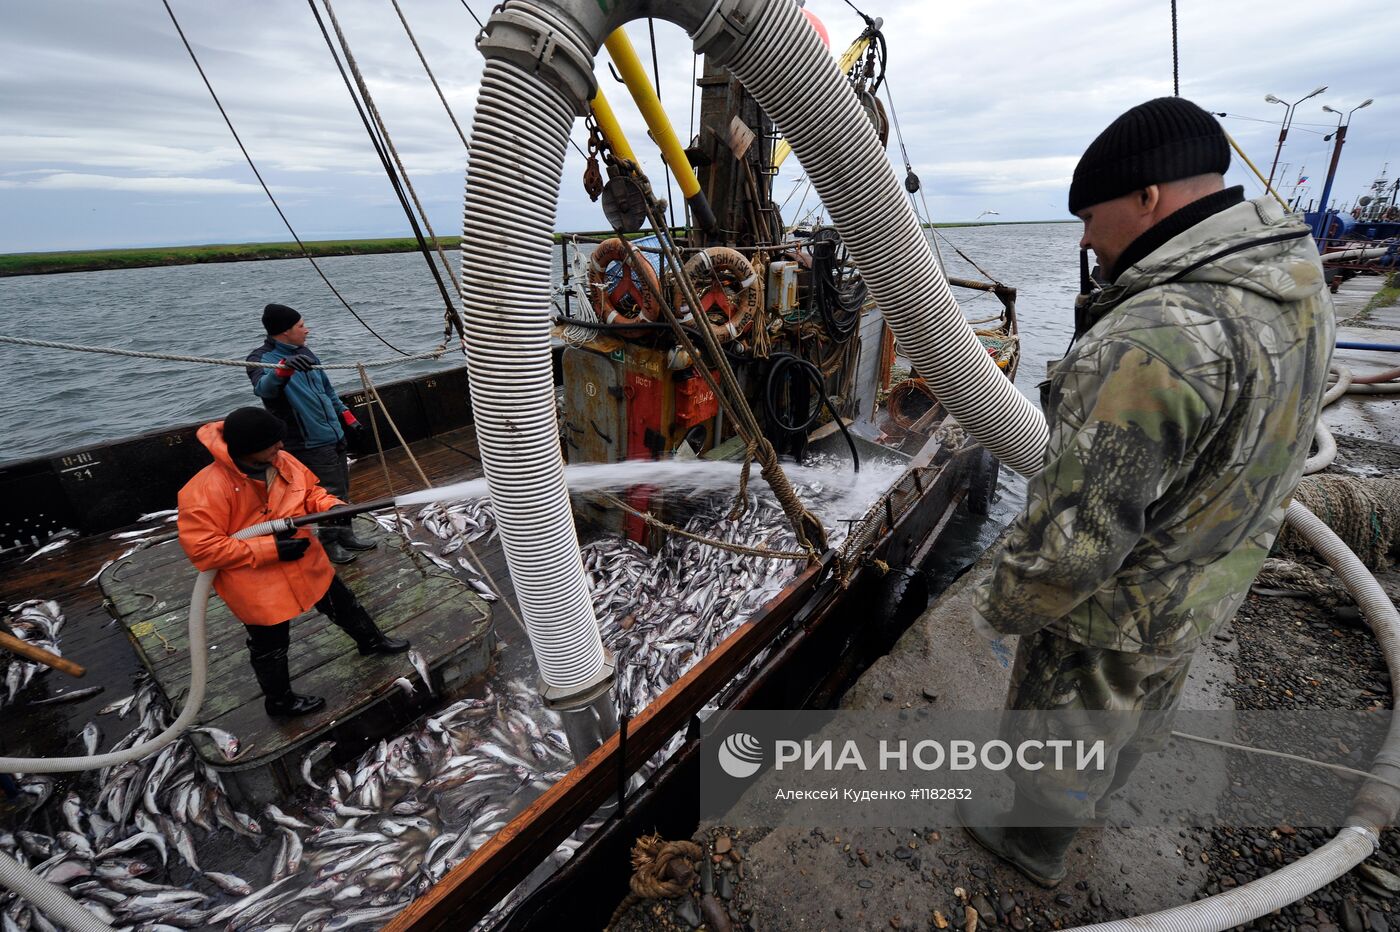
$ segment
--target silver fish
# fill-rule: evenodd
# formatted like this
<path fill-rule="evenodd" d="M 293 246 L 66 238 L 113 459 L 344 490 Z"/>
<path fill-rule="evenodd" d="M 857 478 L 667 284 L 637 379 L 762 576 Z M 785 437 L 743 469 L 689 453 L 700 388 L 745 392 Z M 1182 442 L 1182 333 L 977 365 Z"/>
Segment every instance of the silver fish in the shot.
<path fill-rule="evenodd" d="M 97 749 L 101 736 L 100 730 L 94 722 L 88 722 L 83 728 L 81 736 L 88 756 L 96 754 Z"/>
<path fill-rule="evenodd" d="M 335 745 L 335 741 L 326 741 L 318 744 L 309 751 L 303 760 L 301 770 L 303 778 L 307 784 L 320 791 L 322 787 L 311 776 L 311 769 L 313 765 L 328 756 Z"/>
<path fill-rule="evenodd" d="M 250 884 L 234 875 L 209 871 L 203 875 L 226 892 L 238 896 L 245 896 L 253 892 Z"/>
<path fill-rule="evenodd" d="M 410 662 L 425 684 L 430 695 L 434 692 L 427 663 L 419 652 L 415 649 L 409 649 L 408 656 Z"/>
<path fill-rule="evenodd" d="M 158 850 L 164 866 L 167 859 L 166 840 L 164 836 L 150 832 L 140 832 L 99 852 L 96 856 L 99 860 L 104 859 L 116 854 L 126 853 L 142 844 L 150 844 Z"/>
<path fill-rule="evenodd" d="M 398 677 L 393 681 L 393 685 L 397 686 L 406 695 L 410 697 L 415 694 L 415 688 L 410 680 L 405 677 Z"/>
<path fill-rule="evenodd" d="M 269 804 L 264 811 L 266 817 L 277 826 L 293 830 L 298 829 L 311 831 L 313 827 L 309 824 L 285 813 L 274 804 Z"/>
<path fill-rule="evenodd" d="M 125 718 L 132 708 L 136 700 L 136 693 L 121 699 L 117 700 L 111 703 L 99 710 L 98 714 L 102 715 L 116 713 L 119 718 Z"/>
<path fill-rule="evenodd" d="M 43 699 L 27 702 L 29 706 L 55 705 L 78 701 L 85 699 L 103 692 L 106 687 L 100 686 L 93 686 Z"/>
<path fill-rule="evenodd" d="M 22 563 L 26 563 L 42 555 L 51 553 L 67 546 L 70 540 L 65 538 L 65 539 L 54 541 L 41 547 L 28 556 Z"/>
<path fill-rule="evenodd" d="M 189 729 L 193 732 L 203 733 L 211 739 L 220 753 L 226 761 L 232 761 L 240 754 L 240 741 L 236 736 L 225 730 L 210 726 L 203 726 Z"/>

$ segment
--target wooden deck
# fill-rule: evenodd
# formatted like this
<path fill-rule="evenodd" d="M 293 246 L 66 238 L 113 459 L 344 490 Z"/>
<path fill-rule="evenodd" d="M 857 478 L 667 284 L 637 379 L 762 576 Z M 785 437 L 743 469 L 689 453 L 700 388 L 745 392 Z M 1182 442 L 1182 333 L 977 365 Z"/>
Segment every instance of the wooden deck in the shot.
<path fill-rule="evenodd" d="M 88 668 L 87 677 L 77 681 L 54 671 L 38 676 L 0 719 L 0 744 L 9 754 L 73 754 L 82 747 L 75 734 L 104 705 L 130 692 L 133 677 L 149 667 L 178 709 L 187 680 L 187 606 L 195 573 L 176 543 L 160 544 L 107 568 L 102 580 L 111 595 L 110 612 L 123 614 L 125 625 L 114 622 L 97 582 L 86 582 L 130 545 L 104 534 L 77 539 L 61 549 L 25 562 L 10 560 L 0 565 L 0 601 L 7 605 L 34 598 L 57 600 L 68 620 L 60 641 L 63 654 Z M 247 660 L 243 631 L 217 597 L 211 599 L 208 629 L 212 649 L 208 692 L 201 720 L 239 735 L 244 747 L 231 764 L 210 748 L 201 749 L 208 761 L 232 769 L 261 767 L 277 748 L 311 742 L 315 725 L 341 727 L 355 709 L 408 711 L 402 700 L 375 701 L 397 689 L 391 682 L 401 675 L 420 685 L 406 656 L 360 658 L 350 638 L 314 612 L 294 622 L 290 663 L 296 689 L 328 699 L 325 713 L 275 725 L 267 718 Z M 360 533 L 381 538 L 380 548 L 337 570 L 383 627 L 411 639 L 439 678 L 443 673 L 456 682 L 467 670 L 484 671 L 489 659 L 494 624 L 503 622 L 507 639 L 516 628 L 504 606 L 515 599 L 500 546 L 495 537 L 474 547 L 499 587 L 500 602 L 487 606 L 463 582 L 426 563 L 427 577 L 366 518 Z M 434 486 L 482 475 L 473 429 L 467 428 L 412 444 L 411 449 Z M 352 463 L 352 496 L 361 502 L 391 494 L 377 455 Z M 386 454 L 394 493 L 419 489 L 423 485 L 402 448 Z M 93 685 L 106 687 L 103 693 L 71 704 L 26 708 L 26 702 Z M 127 730 L 104 718 L 105 748 Z"/>
<path fill-rule="evenodd" d="M 332 727 L 355 716 L 382 700 L 401 702 L 408 696 L 393 684 L 396 677 L 407 677 L 423 696 L 425 687 L 405 655 L 361 657 L 352 639 L 314 609 L 293 620 L 289 666 L 297 691 L 327 699 L 325 707 L 316 713 L 276 721 L 266 715 L 258 685 L 248 665 L 244 629 L 220 598 L 211 598 L 206 623 L 208 634 L 208 688 L 198 721 L 238 736 L 241 748 L 234 759 L 225 758 L 205 733 L 192 732 L 191 739 L 204 761 L 221 769 L 242 770 L 268 765 L 325 736 Z M 489 608 L 468 585 L 425 562 L 410 560 L 408 542 L 398 535 L 380 533 L 379 546 L 336 570 L 385 632 L 410 640 L 428 663 L 436 692 L 485 671 L 491 654 Z M 179 709 L 187 695 L 191 666 L 188 645 L 188 618 L 192 570 L 177 543 L 148 548 L 119 561 L 103 573 L 100 583 L 142 660 L 172 706 Z M 362 537 L 374 534 L 374 522 L 362 518 L 356 532 Z M 444 683 L 444 667 L 451 667 L 450 682 Z"/>

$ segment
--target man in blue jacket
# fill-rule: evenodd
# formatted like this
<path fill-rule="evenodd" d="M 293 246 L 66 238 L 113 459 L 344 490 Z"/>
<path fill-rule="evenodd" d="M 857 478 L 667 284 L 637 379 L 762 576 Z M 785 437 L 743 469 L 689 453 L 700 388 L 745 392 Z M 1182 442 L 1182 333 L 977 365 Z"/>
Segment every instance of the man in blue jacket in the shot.
<path fill-rule="evenodd" d="M 316 354 L 306 346 L 310 328 L 294 308 L 271 302 L 265 308 L 261 319 L 267 334 L 265 342 L 246 356 L 248 362 L 278 363 L 275 368 L 250 367 L 247 371 L 254 390 L 267 409 L 286 423 L 285 450 L 314 472 L 323 487 L 333 496 L 349 502 L 349 485 L 346 431 L 363 432 L 363 428 L 333 387 Z M 374 549 L 376 543 L 356 538 L 349 518 L 342 525 L 320 527 L 320 539 L 331 562 L 341 564 L 353 561 L 357 551 Z"/>

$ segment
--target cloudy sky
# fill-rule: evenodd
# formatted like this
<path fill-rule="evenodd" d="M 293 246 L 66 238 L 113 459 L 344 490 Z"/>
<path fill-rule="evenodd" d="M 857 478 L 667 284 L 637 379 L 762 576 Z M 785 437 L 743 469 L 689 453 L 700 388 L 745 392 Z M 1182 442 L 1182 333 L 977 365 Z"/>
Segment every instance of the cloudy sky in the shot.
<path fill-rule="evenodd" d="M 240 155 L 158 0 L 5 0 L 0 35 L 0 252 L 287 239 L 284 229 Z M 861 0 L 867 13 L 883 18 L 890 46 L 890 85 L 912 161 L 922 177 L 935 220 L 969 220 L 989 210 L 1002 220 L 1064 219 L 1068 180 L 1082 147 L 1115 116 L 1134 103 L 1171 92 L 1170 0 L 965 0 L 933 3 Z M 1300 105 L 1279 165 L 1286 191 L 1304 173 L 1314 197 L 1320 192 L 1336 118 L 1321 111 L 1323 103 L 1347 111 L 1370 96 L 1376 103 L 1355 114 L 1334 193 L 1350 203 L 1391 159 L 1400 173 L 1400 68 L 1393 67 L 1393 30 L 1376 22 L 1378 5 L 1357 0 L 1280 4 L 1272 0 L 1179 0 L 1182 95 L 1229 115 L 1222 122 L 1267 173 L 1285 108 L 1264 102 L 1266 93 L 1294 101 L 1323 83 L 1329 91 Z M 408 235 L 408 230 L 305 2 L 286 0 L 223 3 L 170 1 L 249 150 L 303 239 Z M 389 0 L 333 0 L 336 13 L 438 233 L 459 232 L 464 150 L 411 48 Z M 476 28 L 461 0 L 399 0 L 459 120 L 468 131 L 482 64 L 473 44 Z M 690 124 L 692 55 L 681 29 L 656 23 L 662 96 L 681 135 Z M 596 229 L 606 224 L 581 190 L 582 159 L 571 151 L 561 196 L 560 229 Z M 603 54 L 599 74 L 650 174 L 659 180 L 662 167 L 624 90 L 608 74 Z M 839 50 L 860 31 L 860 21 L 842 0 L 809 0 Z M 794 159 L 776 185 L 780 202 L 801 179 Z M 646 24 L 628 27 L 641 54 L 650 59 Z M 1232 167 L 1231 178 L 1255 195 L 1261 187 Z M 479 15 L 490 9 L 486 0 L 467 0 Z"/>

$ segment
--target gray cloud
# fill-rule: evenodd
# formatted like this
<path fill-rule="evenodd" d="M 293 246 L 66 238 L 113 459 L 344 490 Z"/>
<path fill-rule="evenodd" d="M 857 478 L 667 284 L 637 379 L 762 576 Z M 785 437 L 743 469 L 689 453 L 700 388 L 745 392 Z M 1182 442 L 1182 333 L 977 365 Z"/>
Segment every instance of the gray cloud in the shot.
<path fill-rule="evenodd" d="M 0 209 L 9 220 L 0 239 L 4 251 L 285 237 L 159 5 L 146 0 L 9 4 L 0 44 L 0 122 Z M 1062 219 L 1068 178 L 1083 146 L 1116 115 L 1139 101 L 1172 92 L 1169 17 L 1165 0 L 1104 3 L 1086 0 L 941 3 L 863 1 L 868 13 L 882 17 L 890 43 L 890 86 L 910 156 L 936 219 L 968 219 L 992 209 L 1003 219 Z M 1347 109 L 1372 96 L 1377 103 L 1355 115 L 1335 193 L 1349 202 L 1396 151 L 1400 69 L 1376 66 L 1391 59 L 1385 31 L 1371 27 L 1375 6 L 1352 0 L 1282 9 L 1266 0 L 1223 0 L 1210 6 L 1181 5 L 1181 92 L 1209 109 L 1243 116 L 1222 121 L 1266 172 L 1284 109 L 1263 103 L 1265 93 L 1293 99 L 1326 82 L 1330 92 L 1301 106 L 1283 155 L 1292 182 L 1305 169 L 1316 197 L 1329 155 L 1327 103 Z M 403 234 L 408 230 L 305 4 L 215 4 L 172 0 L 187 34 L 256 161 L 304 236 Z M 386 122 L 440 233 L 458 232 L 465 154 L 390 5 L 379 0 L 335 0 L 335 8 Z M 474 26 L 458 0 L 400 0 L 464 130 L 469 127 L 481 71 Z M 680 135 L 691 134 L 692 58 L 688 40 L 677 27 L 656 23 L 661 91 Z M 604 54 L 596 73 L 649 173 L 662 189 L 662 165 L 624 88 L 609 75 Z M 557 222 L 561 228 L 601 228 L 602 213 L 581 191 L 582 158 L 569 151 Z M 840 51 L 861 27 L 858 17 L 840 0 L 809 0 Z M 792 159 L 776 184 L 780 201 L 802 172 Z M 635 46 L 651 64 L 645 22 L 628 27 Z M 1259 192 L 1241 165 L 1230 178 Z M 901 174 L 898 146 L 890 154 Z"/>

